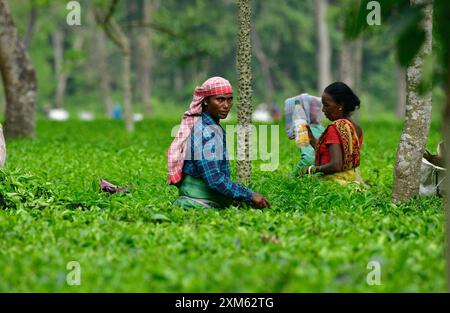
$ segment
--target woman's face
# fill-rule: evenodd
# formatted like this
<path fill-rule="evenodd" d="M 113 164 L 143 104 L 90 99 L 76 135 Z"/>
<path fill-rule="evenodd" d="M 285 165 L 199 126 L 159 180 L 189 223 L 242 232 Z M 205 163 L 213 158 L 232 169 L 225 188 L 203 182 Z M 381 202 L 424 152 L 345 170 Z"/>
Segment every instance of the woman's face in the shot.
<path fill-rule="evenodd" d="M 211 96 L 205 99 L 207 105 L 204 110 L 215 120 L 225 119 L 230 111 L 233 105 L 233 96 L 230 92 L 230 94 L 217 95 Z"/>
<path fill-rule="evenodd" d="M 322 95 L 322 100 L 323 106 L 322 110 L 325 116 L 331 121 L 333 121 L 341 118 L 344 116 L 343 111 L 343 107 L 342 105 L 335 102 L 331 96 L 324 92 Z"/>

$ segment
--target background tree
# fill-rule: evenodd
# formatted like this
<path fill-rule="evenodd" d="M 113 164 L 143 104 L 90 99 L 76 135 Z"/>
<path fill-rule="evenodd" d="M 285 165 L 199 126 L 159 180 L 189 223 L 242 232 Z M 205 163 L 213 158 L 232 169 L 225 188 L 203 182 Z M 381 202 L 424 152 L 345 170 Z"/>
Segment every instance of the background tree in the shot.
<path fill-rule="evenodd" d="M 122 62 L 122 72 L 123 94 L 123 102 L 125 125 L 128 132 L 134 131 L 134 125 L 132 105 L 131 80 L 130 63 L 131 65 L 130 54 L 130 45 L 128 37 L 122 30 L 114 18 L 113 15 L 117 7 L 119 0 L 112 0 L 106 13 L 101 12 L 100 6 L 95 6 L 95 14 L 97 22 L 101 25 L 107 35 L 121 51 L 123 59 Z"/>
<path fill-rule="evenodd" d="M 37 0 L 31 0 L 30 2 L 31 8 L 26 32 L 23 40 L 25 49 L 28 50 L 29 45 L 31 41 L 35 28 L 38 10 L 38 5 L 36 1 Z"/>
<path fill-rule="evenodd" d="M 25 50 L 22 42 L 19 37 L 18 31 L 12 18 L 7 4 L 4 0 L 0 0 L 0 69 L 3 81 L 6 98 L 6 107 L 5 136 L 10 138 L 15 137 L 34 137 L 35 131 L 35 112 L 36 90 L 36 80 L 35 71 Z"/>
<path fill-rule="evenodd" d="M 239 80 L 238 91 L 238 129 L 237 178 L 239 182 L 250 184 L 251 176 L 250 145 L 251 139 L 251 120 L 252 108 L 251 104 L 252 94 L 251 44 L 251 11 L 250 0 L 238 0 L 239 14 L 239 24 L 238 47 L 237 63 Z"/>
<path fill-rule="evenodd" d="M 396 69 L 397 82 L 396 86 L 397 94 L 397 98 L 396 113 L 397 117 L 403 118 L 405 117 L 406 103 L 406 73 L 405 69 L 400 66 L 397 66 Z"/>
<path fill-rule="evenodd" d="M 448 35 L 450 32 L 450 25 L 447 18 L 450 14 L 450 2 L 445 0 L 435 0 L 432 2 L 433 10 L 433 14 L 434 36 L 439 43 L 432 56 L 427 58 L 428 61 L 439 60 L 439 63 L 427 62 L 424 67 L 426 71 L 422 72 L 423 76 L 419 86 L 422 91 L 427 91 L 432 79 L 435 83 L 439 83 L 445 92 L 445 104 L 443 112 L 443 136 L 446 147 L 450 147 L 450 38 Z M 403 20 L 406 19 L 406 23 L 402 22 L 402 27 L 397 27 L 396 34 L 398 38 L 396 50 L 399 61 L 402 66 L 409 64 L 418 53 L 424 53 L 420 49 L 426 40 L 431 40 L 423 28 L 423 24 L 422 17 L 424 13 L 423 8 L 432 3 L 426 2 L 417 3 L 413 6 L 410 6 L 408 1 L 392 1 L 384 1 L 382 8 L 384 19 L 395 25 L 397 21 L 401 20 L 398 15 L 399 13 Z M 367 12 L 366 10 L 367 0 L 360 5 L 359 12 L 353 12 L 347 19 L 347 34 L 352 37 L 356 36 L 367 29 L 366 16 Z M 445 183 L 446 199 L 445 197 L 446 209 L 446 244 L 447 276 L 448 290 L 450 290 L 450 201 L 448 201 L 448 195 L 450 195 L 450 180 L 446 178 Z M 450 163 L 450 154 L 447 149 L 445 156 L 445 162 L 447 168 Z M 394 16 L 395 21 L 392 20 Z"/>
<path fill-rule="evenodd" d="M 327 0 L 314 0 L 315 6 L 315 16 L 317 35 L 318 45 L 317 58 L 318 80 L 318 84 L 317 88 L 320 93 L 327 85 L 331 83 L 331 73 L 330 64 L 331 52 L 328 32 L 326 19 L 327 5 Z"/>
<path fill-rule="evenodd" d="M 142 0 L 142 22 L 144 27 L 140 29 L 137 40 L 138 42 L 138 47 L 139 55 L 137 59 L 138 63 L 137 73 L 138 79 L 137 85 L 144 108 L 144 113 L 146 116 L 150 116 L 152 112 L 151 94 L 152 84 L 152 65 L 154 60 L 153 51 L 152 39 L 154 31 L 150 26 L 152 22 L 152 17 L 159 4 L 154 0 Z"/>
<path fill-rule="evenodd" d="M 422 25 L 426 35 L 421 51 L 417 54 L 412 63 L 407 69 L 407 103 L 406 107 L 404 128 L 400 138 L 394 172 L 393 201 L 395 202 L 407 200 L 419 194 L 420 176 L 420 171 L 423 154 L 427 143 L 431 120 L 431 112 L 432 102 L 430 89 L 425 96 L 419 95 L 418 86 L 422 75 L 423 61 L 426 56 L 431 54 L 432 44 L 432 6 L 428 5 L 425 9 Z M 417 5 L 421 0 L 411 0 L 411 5 Z"/>

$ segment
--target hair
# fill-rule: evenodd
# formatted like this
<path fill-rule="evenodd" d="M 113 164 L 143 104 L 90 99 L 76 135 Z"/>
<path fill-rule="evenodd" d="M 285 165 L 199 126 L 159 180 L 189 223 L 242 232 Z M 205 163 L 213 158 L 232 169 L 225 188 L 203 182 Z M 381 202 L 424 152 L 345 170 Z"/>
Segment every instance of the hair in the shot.
<path fill-rule="evenodd" d="M 355 94 L 350 87 L 348 87 L 345 83 L 341 82 L 334 82 L 325 88 L 324 92 L 333 98 L 335 102 L 343 106 L 345 114 L 349 114 L 355 110 L 360 108 L 360 100 Z"/>

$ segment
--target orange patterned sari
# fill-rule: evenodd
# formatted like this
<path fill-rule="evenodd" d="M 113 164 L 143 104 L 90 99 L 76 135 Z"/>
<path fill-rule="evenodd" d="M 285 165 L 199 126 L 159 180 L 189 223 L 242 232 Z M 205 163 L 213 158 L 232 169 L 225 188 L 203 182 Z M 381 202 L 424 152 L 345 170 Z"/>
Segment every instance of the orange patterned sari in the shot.
<path fill-rule="evenodd" d="M 315 157 L 316 166 L 319 166 L 320 158 L 320 151 L 319 147 L 322 145 L 325 140 L 328 129 L 331 125 L 335 126 L 338 132 L 342 142 L 343 162 L 342 171 L 348 171 L 346 170 L 357 168 L 360 164 L 360 151 L 361 149 L 358 136 L 355 129 L 353 125 L 349 120 L 345 119 L 339 119 L 332 122 L 323 133 L 317 142 L 315 149 L 316 156 Z"/>

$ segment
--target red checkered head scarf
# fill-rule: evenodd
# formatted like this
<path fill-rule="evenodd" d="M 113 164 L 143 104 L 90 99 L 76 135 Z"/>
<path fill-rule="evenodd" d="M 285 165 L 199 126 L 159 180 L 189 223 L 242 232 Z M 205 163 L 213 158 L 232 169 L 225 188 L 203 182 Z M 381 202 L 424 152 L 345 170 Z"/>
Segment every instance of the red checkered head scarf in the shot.
<path fill-rule="evenodd" d="M 184 113 L 180 126 L 175 138 L 169 148 L 167 153 L 168 161 L 168 184 L 176 184 L 181 181 L 183 176 L 182 171 L 186 151 L 187 141 L 194 125 L 200 118 L 202 110 L 202 103 L 205 98 L 210 96 L 217 95 L 229 94 L 233 92 L 232 87 L 229 81 L 221 77 L 212 77 L 207 80 L 199 87 L 195 87 L 193 98 L 189 110 Z"/>

